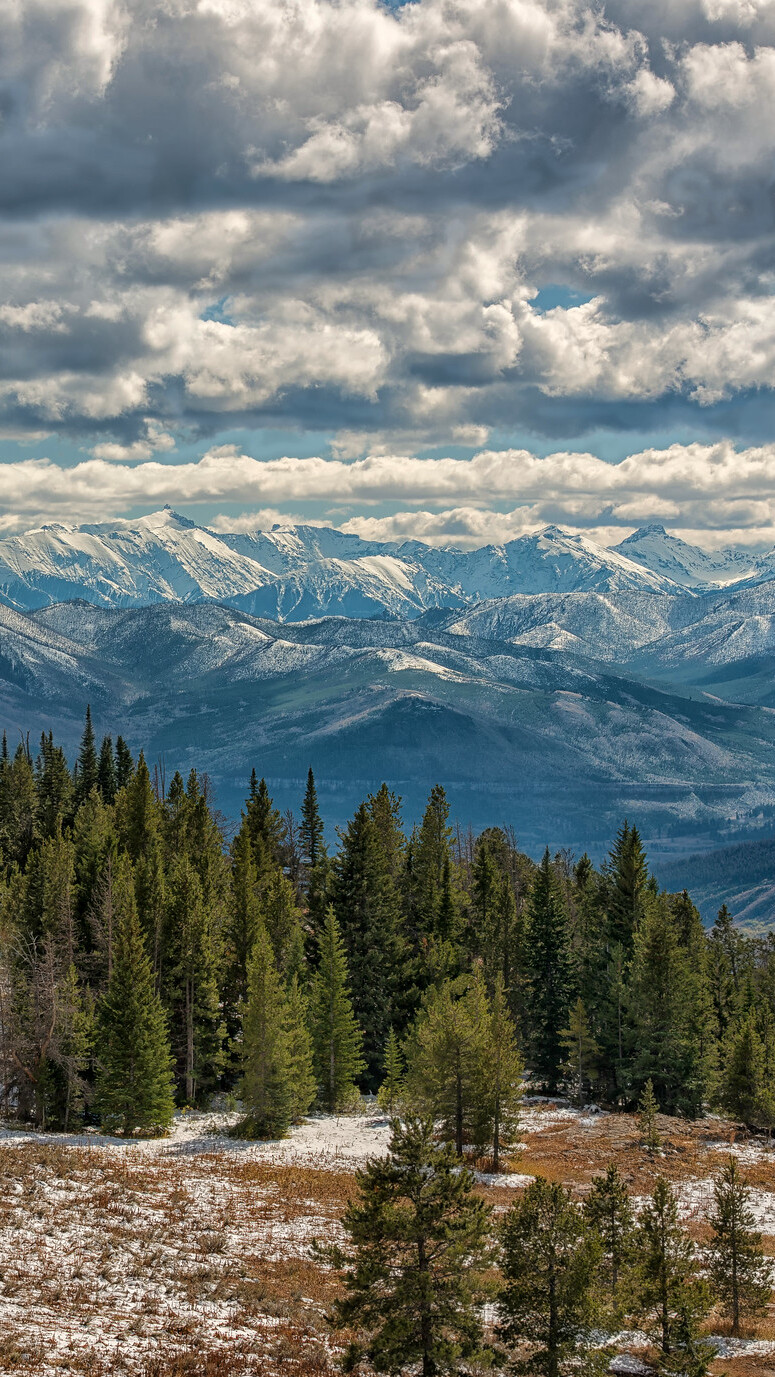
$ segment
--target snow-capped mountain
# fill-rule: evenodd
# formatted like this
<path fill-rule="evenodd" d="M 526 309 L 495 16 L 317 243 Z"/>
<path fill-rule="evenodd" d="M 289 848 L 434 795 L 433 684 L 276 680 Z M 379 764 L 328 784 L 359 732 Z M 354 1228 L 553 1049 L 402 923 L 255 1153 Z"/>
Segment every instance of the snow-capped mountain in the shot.
<path fill-rule="evenodd" d="M 77 598 L 105 606 L 130 607 L 165 601 L 194 602 L 212 600 L 287 622 L 325 615 L 416 617 L 429 608 L 456 608 L 486 598 L 561 591 L 652 592 L 675 595 L 682 590 L 671 579 L 587 538 L 551 527 L 500 546 L 488 546 L 472 551 L 433 548 L 416 541 L 397 544 L 368 542 L 333 529 L 308 526 L 282 527 L 251 534 L 216 533 L 168 509 L 143 517 L 75 527 L 52 525 L 0 541 L 0 601 L 23 611 Z"/>
<path fill-rule="evenodd" d="M 744 552 L 731 549 L 718 551 L 711 554 L 668 533 L 662 525 L 654 523 L 640 528 L 613 548 L 624 557 L 685 588 L 705 591 L 722 587 L 756 577 L 759 567 L 756 558 Z M 775 564 L 769 577 L 775 576 Z"/>
<path fill-rule="evenodd" d="M 592 657 L 594 620 L 607 617 L 601 639 L 618 637 L 618 654 L 624 658 L 628 626 L 633 647 L 656 629 L 658 646 L 675 628 L 652 618 L 653 604 L 703 611 L 702 599 L 590 592 L 502 599 L 500 623 L 492 620 L 496 602 L 466 612 L 430 610 L 416 617 L 391 620 L 329 618 L 283 624 L 213 603 L 161 603 L 127 610 L 74 601 L 23 614 L 0 609 L 0 726 L 37 732 L 50 728 L 74 753 L 89 700 L 99 731 L 119 732 L 168 770 L 186 770 L 194 757 L 211 775 L 223 808 L 237 815 L 252 765 L 268 776 L 280 806 L 295 806 L 311 763 L 331 822 L 342 823 L 364 794 L 385 780 L 404 797 L 408 819 L 419 814 L 430 782 L 445 782 L 457 817 L 475 824 L 514 822 L 525 844 L 545 842 L 548 817 L 558 843 L 586 846 L 610 837 L 625 814 L 673 835 L 703 825 L 715 835 L 775 804 L 775 714 L 669 685 L 646 682 L 632 669 L 614 668 Z M 556 649 L 534 644 L 531 631 L 565 622 L 576 639 Z"/>

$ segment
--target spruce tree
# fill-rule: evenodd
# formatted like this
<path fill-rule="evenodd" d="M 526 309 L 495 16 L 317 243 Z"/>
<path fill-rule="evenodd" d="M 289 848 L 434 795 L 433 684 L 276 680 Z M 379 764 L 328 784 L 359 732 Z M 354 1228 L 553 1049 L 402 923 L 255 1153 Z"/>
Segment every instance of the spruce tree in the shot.
<path fill-rule="evenodd" d="M 756 1228 L 754 1216 L 749 1204 L 750 1192 L 741 1175 L 738 1160 L 731 1154 L 728 1161 L 719 1171 L 714 1184 L 714 1205 L 707 1219 L 714 1233 L 709 1250 L 711 1276 L 715 1291 L 730 1321 L 733 1335 L 739 1335 L 741 1318 L 745 1315 L 758 1315 L 765 1311 L 772 1295 L 772 1265 L 763 1254 L 761 1234 Z"/>
<path fill-rule="evenodd" d="M 657 1126 L 657 1117 L 659 1108 L 655 1095 L 652 1081 L 648 1079 L 639 1100 L 637 1120 L 643 1146 L 651 1153 L 659 1151 L 662 1146 L 662 1139 Z"/>
<path fill-rule="evenodd" d="M 524 1357 L 517 1370 L 545 1373 L 547 1377 L 556 1377 L 577 1370 L 580 1354 L 591 1345 L 594 1313 L 594 1284 L 601 1251 L 597 1233 L 587 1227 L 581 1210 L 562 1186 L 538 1175 L 506 1215 L 501 1230 L 504 1286 L 500 1296 L 501 1334 Z"/>
<path fill-rule="evenodd" d="M 570 1077 L 576 1104 L 581 1107 L 585 1100 L 585 1086 L 594 1080 L 600 1049 L 591 1031 L 587 1014 L 583 1001 L 578 997 L 571 1010 L 568 1027 L 562 1030 L 561 1040 L 567 1054 L 566 1068 Z"/>
<path fill-rule="evenodd" d="M 375 1090 L 379 1084 L 383 1049 L 396 1012 L 394 993 L 401 980 L 402 949 L 399 937 L 399 910 L 398 895 L 383 854 L 375 824 L 366 805 L 362 803 L 342 835 L 340 853 L 334 864 L 331 898 L 347 955 L 351 994 L 355 1016 L 364 1033 L 365 1081 L 370 1090 Z"/>
<path fill-rule="evenodd" d="M 395 1030 L 391 1027 L 385 1050 L 383 1066 L 383 1077 L 377 1098 L 380 1106 L 391 1118 L 396 1114 L 404 1096 L 406 1084 L 406 1077 L 404 1060 Z"/>
<path fill-rule="evenodd" d="M 568 1025 L 574 990 L 574 986 L 567 907 L 547 849 L 536 875 L 529 902 L 527 941 L 527 955 L 529 975 L 528 1014 L 530 1028 L 531 1060 L 537 1078 L 552 1094 L 557 1091 L 564 1059 L 562 1032 Z"/>
<path fill-rule="evenodd" d="M 168 879 L 164 931 L 164 971 L 162 990 L 169 1015 L 179 1085 L 187 1104 L 193 1104 L 216 1085 L 225 1060 L 224 1042 L 226 1032 L 219 1005 L 220 944 L 216 927 L 197 872 L 187 853 L 175 856 Z"/>
<path fill-rule="evenodd" d="M 328 1252 L 343 1272 L 345 1295 L 334 1307 L 338 1324 L 357 1331 L 359 1338 L 347 1354 L 350 1367 L 365 1353 L 375 1371 L 397 1377 L 413 1370 L 427 1377 L 459 1373 L 483 1354 L 482 1304 L 489 1292 L 485 1275 L 492 1262 L 489 1235 L 490 1208 L 476 1194 L 473 1174 L 460 1167 L 452 1150 L 434 1146 L 432 1121 L 412 1119 L 402 1126 L 395 1123 L 388 1156 L 371 1160 L 357 1175 L 358 1193 L 341 1222 L 349 1241 L 347 1248 Z"/>
<path fill-rule="evenodd" d="M 310 1006 L 310 1016 L 316 1076 L 321 1101 L 330 1113 L 351 1108 L 358 1098 L 357 1081 L 365 1066 L 362 1054 L 363 1036 L 355 1018 L 350 997 L 347 960 L 333 908 L 329 907 L 324 928 L 319 939 L 318 967 L 314 978 Z"/>
<path fill-rule="evenodd" d="M 76 794 L 76 806 L 80 805 L 88 796 L 93 788 L 98 787 L 98 776 L 99 764 L 91 715 L 90 705 L 86 707 L 85 723 L 75 770 Z"/>
<path fill-rule="evenodd" d="M 488 1010 L 482 984 L 464 976 L 429 991 L 409 1038 L 407 1048 L 408 1073 L 407 1086 L 410 1099 L 422 1112 L 437 1118 L 444 1140 L 453 1142 L 458 1156 L 462 1156 L 466 1138 L 482 1148 L 490 1136 L 493 1107 L 485 1057 L 486 1051 Z"/>
<path fill-rule="evenodd" d="M 95 1102 L 103 1126 L 128 1136 L 137 1131 L 160 1134 L 168 1129 L 174 1112 L 172 1062 L 166 1023 L 160 1000 L 155 990 L 152 970 L 134 903 L 130 900 L 120 914 L 114 937 L 112 973 L 105 995 L 98 1006 L 97 1079 Z"/>
<path fill-rule="evenodd" d="M 123 737 L 119 735 L 116 740 L 116 780 L 117 790 L 121 790 L 127 786 L 134 772 L 134 761 L 130 750 Z"/>
<path fill-rule="evenodd" d="M 502 1143 L 510 1144 L 515 1141 L 523 1092 L 524 1067 L 517 1045 L 515 1029 L 508 1008 L 503 977 L 499 972 L 486 1015 L 483 1049 L 483 1072 L 487 1094 L 485 1105 L 491 1133 L 493 1171 L 498 1172 L 500 1165 L 500 1150 Z"/>
<path fill-rule="evenodd" d="M 648 876 L 646 860 L 638 830 L 625 820 L 610 854 L 605 873 L 607 884 L 606 908 L 608 941 L 611 946 L 620 945 L 627 952 L 631 951 L 635 932 L 642 916 Z"/>
<path fill-rule="evenodd" d="M 309 1011 L 308 1002 L 295 973 L 291 978 L 286 994 L 286 1024 L 291 1121 L 295 1123 L 304 1118 L 315 1099 L 317 1091 L 312 1040 L 309 1028 Z"/>
<path fill-rule="evenodd" d="M 635 1221 L 631 1200 L 616 1164 L 610 1163 L 604 1175 L 593 1177 L 590 1191 L 584 1203 L 583 1210 L 586 1221 L 596 1232 L 600 1240 L 602 1253 L 601 1264 L 612 1312 L 617 1315 L 621 1310 L 622 1284 L 632 1258 Z"/>
<path fill-rule="evenodd" d="M 765 1044 L 759 1032 L 755 1012 L 749 1011 L 729 1027 L 721 1052 L 722 1063 L 717 1084 L 715 1097 L 718 1104 L 725 1112 L 750 1127 L 768 1127 L 774 1120 L 773 1094 L 767 1071 Z"/>
<path fill-rule="evenodd" d="M 302 859 L 308 871 L 313 871 L 322 859 L 325 851 L 324 840 L 324 826 L 319 812 L 316 787 L 311 766 L 308 772 L 307 785 L 301 811 L 301 822 L 299 830 L 299 838 Z"/>
<path fill-rule="evenodd" d="M 117 780 L 114 754 L 111 736 L 105 736 L 102 741 L 99 756 L 97 775 L 97 786 L 104 802 L 109 805 L 114 803 L 117 790 Z"/>
<path fill-rule="evenodd" d="M 707 1283 L 699 1277 L 693 1244 L 680 1225 L 676 1197 L 669 1183 L 659 1176 L 652 1195 L 643 1208 L 635 1235 L 640 1307 L 654 1318 L 658 1342 L 663 1354 L 670 1354 L 675 1345 L 679 1328 L 684 1330 L 688 1323 L 692 1331 L 710 1307 L 711 1296 Z"/>
<path fill-rule="evenodd" d="M 238 1132 L 242 1135 L 259 1138 L 278 1138 L 284 1136 L 293 1118 L 287 996 L 276 966 L 271 942 L 265 926 L 260 924 L 248 966 L 248 991 L 243 1020 L 242 1043 L 242 1076 L 240 1094 L 247 1112 Z"/>
<path fill-rule="evenodd" d="M 631 1079 L 639 1091 L 650 1078 L 660 1103 L 668 1114 L 680 1111 L 694 1115 L 700 1111 L 706 1088 L 707 1069 L 703 1062 L 703 1042 L 698 1035 L 695 1002 L 700 992 L 692 968 L 696 961 L 682 944 L 679 923 L 668 896 L 647 895 L 641 922 L 635 936 L 631 979 L 628 994 L 630 1021 L 629 1039 L 632 1049 Z"/>

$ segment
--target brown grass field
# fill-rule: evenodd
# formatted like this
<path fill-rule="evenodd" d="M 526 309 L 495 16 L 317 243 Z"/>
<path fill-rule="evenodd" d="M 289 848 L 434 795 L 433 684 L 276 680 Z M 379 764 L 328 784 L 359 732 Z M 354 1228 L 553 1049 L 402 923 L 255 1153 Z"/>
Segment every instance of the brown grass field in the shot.
<path fill-rule="evenodd" d="M 311 1240 L 337 1238 L 341 1214 L 354 1189 L 357 1161 L 385 1146 L 387 1127 L 373 1119 L 353 1122 L 353 1146 L 323 1158 L 318 1147 L 327 1125 L 318 1120 L 314 1145 L 252 1149 L 212 1135 L 152 1144 L 118 1144 L 95 1136 L 70 1140 L 9 1133 L 0 1138 L 0 1371 L 40 1377 L 64 1373 L 142 1377 L 238 1377 L 242 1374 L 320 1375 L 334 1370 L 346 1337 L 333 1332 L 325 1319 L 339 1281 L 311 1252 Z M 640 1147 L 634 1120 L 621 1115 L 586 1116 L 540 1104 L 526 1112 L 521 1142 L 500 1179 L 485 1174 L 479 1188 L 500 1214 L 520 1191 L 523 1177 L 541 1173 L 583 1195 L 594 1175 L 615 1159 L 637 1198 L 647 1194 L 660 1172 L 676 1184 L 689 1231 L 702 1243 L 712 1175 L 731 1149 L 740 1154 L 768 1251 L 775 1255 L 775 1155 L 764 1140 L 747 1140 L 731 1125 L 715 1118 L 696 1123 L 660 1118 L 665 1150 L 654 1159 Z M 747 1330 L 748 1350 L 716 1361 L 714 1373 L 775 1375 L 775 1312 Z M 712 1315 L 708 1330 L 723 1336 L 724 1322 Z M 370 1134 L 358 1134 L 365 1121 Z M 476 1164 L 486 1174 L 488 1161 Z"/>

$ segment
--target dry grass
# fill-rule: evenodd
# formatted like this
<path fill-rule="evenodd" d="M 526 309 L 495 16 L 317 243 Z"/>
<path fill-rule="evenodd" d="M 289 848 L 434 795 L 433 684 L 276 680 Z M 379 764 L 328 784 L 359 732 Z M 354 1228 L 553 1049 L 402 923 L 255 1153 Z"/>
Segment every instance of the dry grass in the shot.
<path fill-rule="evenodd" d="M 342 1340 L 331 1334 L 325 1318 L 338 1289 L 338 1280 L 309 1250 L 313 1237 L 331 1242 L 356 1184 L 351 1170 L 256 1158 L 232 1148 L 192 1153 L 148 1152 L 96 1142 L 88 1147 L 34 1140 L 0 1144 L 0 1370 L 21 1377 L 55 1377 L 66 1372 L 98 1377 L 245 1377 L 249 1374 L 319 1377 L 335 1370 Z M 646 1195 L 658 1174 L 669 1176 L 681 1194 L 688 1227 L 700 1244 L 708 1237 L 702 1214 L 710 1177 L 726 1157 L 735 1128 L 719 1121 L 660 1120 L 665 1151 L 652 1158 L 641 1146 L 631 1117 L 604 1115 L 580 1121 L 548 1105 L 526 1115 L 524 1145 L 503 1166 L 521 1175 L 541 1174 L 569 1185 L 580 1197 L 612 1159 L 617 1162 L 634 1196 Z M 761 1143 L 742 1146 L 745 1175 L 765 1203 L 772 1194 L 775 1221 L 775 1165 Z M 748 1355 L 713 1365 L 720 1374 L 775 1374 L 775 1355 Z M 513 1181 L 482 1185 L 482 1194 L 501 1212 L 520 1194 Z M 749 1331 L 752 1338 L 775 1341 L 775 1317 L 768 1317 Z M 764 1244 L 775 1256 L 775 1222 Z"/>

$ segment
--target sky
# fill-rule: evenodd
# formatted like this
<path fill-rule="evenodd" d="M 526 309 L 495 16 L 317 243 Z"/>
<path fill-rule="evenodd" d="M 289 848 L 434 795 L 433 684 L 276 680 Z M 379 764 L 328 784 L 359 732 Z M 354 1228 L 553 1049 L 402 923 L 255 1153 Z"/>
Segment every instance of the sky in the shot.
<path fill-rule="evenodd" d="M 216 529 L 251 529 L 289 521 L 323 522 L 376 539 L 417 538 L 472 547 L 554 522 L 613 543 L 639 525 L 655 521 L 707 547 L 775 543 L 775 0 L 414 0 L 399 6 L 368 0 L 0 0 L 0 535 L 55 521 L 74 523 L 139 514 L 167 504 Z"/>

